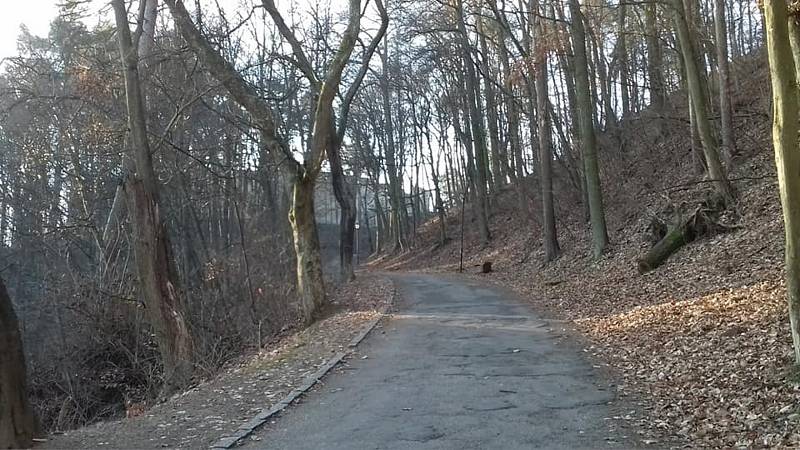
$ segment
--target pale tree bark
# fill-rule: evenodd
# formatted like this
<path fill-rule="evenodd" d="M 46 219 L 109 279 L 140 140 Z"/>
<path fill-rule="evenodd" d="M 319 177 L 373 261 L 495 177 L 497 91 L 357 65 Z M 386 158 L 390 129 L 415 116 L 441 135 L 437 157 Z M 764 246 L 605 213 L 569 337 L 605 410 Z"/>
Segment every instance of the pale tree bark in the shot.
<path fill-rule="evenodd" d="M 785 256 L 786 284 L 791 334 L 794 346 L 795 363 L 800 364 L 800 175 L 800 148 L 798 144 L 798 138 L 800 115 L 800 97 L 797 87 L 800 64 L 800 48 L 797 44 L 798 29 L 796 12 L 789 13 L 785 0 L 765 0 L 763 4 L 764 18 L 766 30 L 766 46 L 768 51 L 773 100 L 773 140 L 785 231 Z"/>
<path fill-rule="evenodd" d="M 733 115 L 730 89 L 731 85 L 730 76 L 727 27 L 725 11 L 725 0 L 714 0 L 714 18 L 717 59 L 717 66 L 719 81 L 719 92 L 721 124 L 722 158 L 729 171 L 732 158 L 736 151 L 733 124 Z"/>
<path fill-rule="evenodd" d="M 263 0 L 262 4 L 270 15 L 284 39 L 290 44 L 297 65 L 309 81 L 317 98 L 312 135 L 312 146 L 325 145 L 331 167 L 332 183 L 335 198 L 340 207 L 340 277 L 346 281 L 354 280 L 353 257 L 356 215 L 356 199 L 343 171 L 341 151 L 350 106 L 367 71 L 369 62 L 384 34 L 388 25 L 388 17 L 381 1 L 376 1 L 381 17 L 381 28 L 366 50 L 361 67 L 354 81 L 348 90 L 340 109 L 340 119 L 337 126 L 332 104 L 335 95 L 341 83 L 341 74 L 354 48 L 360 28 L 360 1 L 350 3 L 350 15 L 347 29 L 342 37 L 338 51 L 322 84 L 317 79 L 315 73 L 297 38 L 285 23 L 272 0 Z M 317 153 L 318 149 L 312 148 L 311 153 Z M 322 136 L 327 132 L 329 136 Z"/>
<path fill-rule="evenodd" d="M 0 281 L 0 448 L 28 448 L 32 446 L 34 436 L 37 431 L 37 423 L 32 409 L 28 401 L 26 385 L 27 380 L 26 367 L 18 321 L 8 294 L 1 278 Z"/>
<path fill-rule="evenodd" d="M 130 208 L 134 235 L 133 243 L 140 289 L 158 344 L 164 367 L 164 382 L 161 395 L 166 397 L 189 384 L 193 373 L 193 343 L 183 311 L 183 305 L 178 295 L 177 283 L 167 228 L 161 213 L 158 182 L 154 168 L 147 133 L 145 106 L 138 71 L 139 58 L 129 26 L 124 0 L 113 0 L 120 53 L 123 65 L 129 130 L 128 172 L 124 187 Z"/>
<path fill-rule="evenodd" d="M 333 109 L 333 101 L 339 88 L 343 71 L 357 40 L 361 15 L 359 0 L 350 0 L 347 26 L 323 81 L 318 80 L 300 45 L 271 0 L 263 0 L 262 5 L 270 15 L 279 32 L 291 47 L 297 67 L 309 81 L 314 95 L 313 126 L 309 145 L 310 150 L 303 163 L 297 161 L 291 151 L 277 136 L 277 127 L 270 107 L 244 79 L 240 73 L 214 49 L 194 24 L 182 0 L 165 0 L 174 17 L 177 28 L 207 70 L 221 82 L 233 99 L 246 110 L 269 152 L 285 161 L 283 168 L 292 184 L 292 203 L 289 215 L 297 261 L 296 272 L 299 298 L 304 321 L 309 325 L 326 302 L 319 241 L 314 214 L 313 192 L 327 150 L 331 143 L 335 120 Z"/>
<path fill-rule="evenodd" d="M 349 7 L 348 24 L 343 34 L 338 48 L 322 81 L 318 80 L 294 33 L 289 29 L 272 0 L 263 0 L 262 4 L 269 14 L 283 37 L 290 45 L 298 67 L 310 83 L 316 101 L 314 106 L 312 132 L 310 147 L 310 164 L 305 162 L 306 169 L 303 176 L 295 178 L 293 185 L 293 202 L 290 218 L 294 236 L 298 268 L 298 285 L 304 287 L 305 291 L 301 290 L 306 313 L 305 322 L 310 323 L 323 304 L 325 295 L 320 254 L 320 246 L 315 223 L 313 198 L 315 185 L 325 153 L 335 146 L 337 150 L 340 145 L 336 132 L 333 103 L 340 86 L 343 71 L 355 46 L 360 28 L 360 0 L 350 0 Z M 345 232 L 354 230 L 355 218 L 355 208 L 353 204 L 346 218 Z M 344 270 L 349 270 L 348 279 L 352 277 L 352 249 L 353 235 L 349 237 L 350 247 Z M 343 190 L 339 192 L 344 199 L 353 197 Z M 346 182 L 340 178 L 340 183 Z"/>
<path fill-rule="evenodd" d="M 583 22 L 583 17 L 578 0 L 570 0 L 571 24 L 573 43 L 575 74 L 575 94 L 583 157 L 591 227 L 592 231 L 593 253 L 596 258 L 600 257 L 608 244 L 608 238 L 600 182 L 596 137 L 593 122 L 594 110 L 590 92 L 588 72 L 588 61 L 586 52 L 585 33 Z"/>
<path fill-rule="evenodd" d="M 537 106 L 540 174 L 540 181 L 542 197 L 542 237 L 545 254 L 545 263 L 555 260 L 560 252 L 557 236 L 555 217 L 552 172 L 552 161 L 553 155 L 551 125 L 548 107 L 549 100 L 548 85 L 548 51 L 546 47 L 545 32 L 543 20 L 536 18 L 534 22 L 534 29 L 538 35 L 536 40 L 537 46 L 534 53 L 535 83 Z"/>
<path fill-rule="evenodd" d="M 727 203 L 733 200 L 732 191 L 724 168 L 722 164 L 710 121 L 708 115 L 707 104 L 707 90 L 698 65 L 694 44 L 695 40 L 691 35 L 686 18 L 686 13 L 683 2 L 679 0 L 673 0 L 674 20 L 686 76 L 690 99 L 690 105 L 694 114 L 696 127 L 702 144 L 708 173 L 720 198 Z"/>

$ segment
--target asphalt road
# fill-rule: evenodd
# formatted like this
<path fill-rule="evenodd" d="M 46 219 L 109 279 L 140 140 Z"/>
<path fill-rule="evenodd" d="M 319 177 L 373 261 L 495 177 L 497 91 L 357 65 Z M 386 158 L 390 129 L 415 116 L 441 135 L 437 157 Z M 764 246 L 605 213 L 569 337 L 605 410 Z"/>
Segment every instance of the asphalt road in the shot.
<path fill-rule="evenodd" d="M 609 403 L 614 399 L 614 390 L 584 358 L 579 348 L 507 293 L 456 277 L 408 274 L 394 277 L 401 294 L 394 317 L 366 338 L 346 364 L 325 378 L 323 384 L 254 435 L 245 445 L 249 448 L 286 449 L 493 449 L 629 447 L 628 443 L 607 428 L 612 425 Z"/>

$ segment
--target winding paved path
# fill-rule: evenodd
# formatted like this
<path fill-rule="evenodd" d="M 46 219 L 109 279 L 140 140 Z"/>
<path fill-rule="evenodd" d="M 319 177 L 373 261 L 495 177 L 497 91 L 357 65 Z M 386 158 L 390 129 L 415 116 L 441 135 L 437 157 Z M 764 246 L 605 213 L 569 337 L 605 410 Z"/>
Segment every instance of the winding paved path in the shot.
<path fill-rule="evenodd" d="M 489 449 L 630 447 L 630 443 L 609 434 L 609 402 L 614 399 L 613 389 L 607 385 L 577 349 L 508 293 L 457 277 L 407 274 L 393 276 L 401 295 L 397 307 L 397 314 L 363 341 L 356 354 L 342 368 L 328 375 L 323 384 L 257 433 L 256 440 L 249 440 L 246 447 L 276 449 Z"/>

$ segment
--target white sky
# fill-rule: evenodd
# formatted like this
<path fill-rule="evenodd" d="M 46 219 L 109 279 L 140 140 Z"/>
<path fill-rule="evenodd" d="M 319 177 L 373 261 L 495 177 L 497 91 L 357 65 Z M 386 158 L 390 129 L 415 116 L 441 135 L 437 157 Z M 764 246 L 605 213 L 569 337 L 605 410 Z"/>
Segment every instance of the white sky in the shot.
<path fill-rule="evenodd" d="M 17 39 L 21 25 L 25 24 L 34 35 L 46 35 L 49 29 L 49 23 L 56 16 L 58 0 L 0 0 L 2 7 L 2 13 L 0 13 L 0 59 L 15 55 Z"/>
<path fill-rule="evenodd" d="M 64 0 L 0 0 L 0 60 L 17 55 L 16 46 L 21 24 L 27 26 L 31 33 L 37 36 L 46 36 L 49 30 L 49 24 L 57 16 L 58 6 Z M 101 20 L 99 10 L 104 10 L 107 16 L 109 11 L 108 0 L 92 0 L 87 8 L 88 16 L 83 19 L 90 28 L 94 26 Z M 217 0 L 230 13 L 237 10 L 244 11 L 240 5 L 250 2 L 243 0 Z M 279 9 L 294 3 L 302 5 L 310 5 L 324 2 L 317 0 L 276 0 Z M 324 0 L 325 4 L 330 2 L 334 11 L 343 10 L 346 3 L 341 0 Z M 210 0 L 202 0 L 201 3 L 208 4 Z M 192 1 L 189 6 L 193 5 Z"/>

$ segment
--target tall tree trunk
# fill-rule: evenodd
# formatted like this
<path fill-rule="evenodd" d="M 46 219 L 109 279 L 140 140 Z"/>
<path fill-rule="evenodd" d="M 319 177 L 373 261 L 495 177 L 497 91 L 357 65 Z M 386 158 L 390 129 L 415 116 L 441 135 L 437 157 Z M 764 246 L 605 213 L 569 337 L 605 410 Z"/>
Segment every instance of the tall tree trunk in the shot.
<path fill-rule="evenodd" d="M 652 106 L 657 112 L 663 110 L 665 99 L 663 74 L 662 73 L 662 56 L 660 34 L 657 24 L 656 13 L 657 3 L 651 2 L 644 5 L 645 18 L 647 57 L 647 72 L 649 84 L 650 100 Z"/>
<path fill-rule="evenodd" d="M 627 20 L 627 4 L 624 0 L 618 3 L 618 42 L 617 46 L 618 54 L 618 62 L 620 70 L 620 88 L 622 104 L 622 118 L 627 117 L 631 112 L 629 71 L 627 41 L 626 18 Z"/>
<path fill-rule="evenodd" d="M 702 144 L 709 176 L 713 182 L 718 195 L 726 202 L 730 202 L 733 197 L 732 191 L 719 155 L 716 142 L 708 115 L 707 89 L 703 81 L 698 64 L 694 47 L 695 40 L 691 36 L 687 21 L 684 6 L 682 0 L 673 0 L 674 14 L 674 20 L 686 73 L 687 84 L 690 95 L 690 104 L 696 120 L 696 125 Z"/>
<path fill-rule="evenodd" d="M 547 50 L 542 44 L 545 36 L 544 25 L 540 19 L 534 19 L 535 29 L 538 34 L 537 43 L 541 46 L 535 52 L 535 82 L 537 107 L 540 171 L 540 181 L 542 197 L 542 237 L 545 254 L 545 262 L 555 261 L 560 252 L 557 236 L 554 207 L 553 184 L 551 169 L 553 155 L 551 126 L 548 108 L 549 99 L 548 86 L 548 57 Z"/>
<path fill-rule="evenodd" d="M 597 148 L 593 119 L 593 106 L 589 87 L 588 68 L 583 17 L 578 0 L 570 0 L 571 21 L 573 41 L 573 49 L 575 57 L 575 94 L 577 106 L 585 175 L 593 243 L 593 253 L 596 258 L 600 257 L 608 244 L 608 240 L 600 182 Z"/>
<path fill-rule="evenodd" d="M 0 279 L 0 448 L 30 448 L 33 443 L 32 439 L 37 431 L 37 423 L 32 409 L 28 400 L 26 366 L 17 317 L 2 279 Z"/>
<path fill-rule="evenodd" d="M 460 45 L 463 59 L 468 108 L 472 138 L 472 144 L 475 150 L 476 172 L 477 177 L 474 181 L 476 186 L 476 200 L 475 205 L 477 209 L 479 233 L 482 243 L 487 244 L 491 238 L 488 223 L 488 204 L 486 168 L 487 154 L 485 136 L 483 130 L 482 116 L 479 110 L 477 102 L 477 95 L 479 91 L 477 87 L 477 81 L 465 22 L 463 0 L 456 0 L 456 18 Z"/>
<path fill-rule="evenodd" d="M 373 199 L 375 207 L 377 220 L 376 221 L 375 254 L 379 254 L 383 252 L 384 248 L 383 244 L 385 240 L 386 231 L 388 227 L 387 219 L 380 201 L 380 185 L 376 182 L 373 187 Z"/>
<path fill-rule="evenodd" d="M 800 47 L 797 40 L 799 35 L 796 14 L 790 15 L 785 0 L 764 0 L 763 5 L 773 98 L 773 140 L 782 207 L 785 232 L 785 261 L 787 296 L 789 307 L 790 328 L 794 346 L 795 362 L 800 365 L 800 175 L 800 149 L 798 145 L 798 138 L 800 115 L 800 96 L 797 88 L 800 59 Z"/>
<path fill-rule="evenodd" d="M 490 162 L 492 186 L 493 192 L 497 192 L 498 189 L 505 184 L 505 174 L 500 160 L 501 146 L 498 127 L 498 119 L 496 97 L 495 89 L 493 84 L 496 78 L 492 73 L 489 61 L 489 50 L 483 26 L 483 18 L 479 23 L 479 40 L 481 51 L 483 55 L 482 62 L 483 80 L 486 109 L 487 127 L 489 136 L 490 152 L 489 162 Z"/>
<path fill-rule="evenodd" d="M 518 182 L 525 176 L 522 172 L 522 148 L 520 137 L 519 121 L 520 119 L 519 106 L 514 95 L 514 88 L 509 60 L 508 51 L 505 44 L 505 41 L 501 40 L 498 45 L 503 73 L 504 87 L 507 92 L 505 99 L 506 107 L 507 111 L 508 133 L 507 139 L 511 150 L 511 163 L 513 170 L 509 170 L 509 175 L 513 182 Z"/>
<path fill-rule="evenodd" d="M 309 150 L 302 163 L 297 160 L 291 151 L 277 135 L 278 128 L 271 109 L 254 87 L 245 81 L 239 72 L 215 50 L 195 25 L 181 0 L 165 0 L 175 19 L 176 27 L 204 65 L 227 90 L 231 97 L 249 113 L 254 128 L 258 129 L 264 145 L 272 154 L 282 158 L 287 175 L 292 182 L 293 202 L 290 215 L 297 261 L 297 282 L 304 321 L 310 323 L 321 306 L 325 304 L 325 296 L 319 242 L 316 230 L 313 199 L 314 187 L 335 128 L 333 105 L 341 83 L 343 71 L 349 60 L 358 37 L 361 17 L 361 0 L 348 0 L 348 22 L 338 47 L 330 63 L 324 80 L 318 80 L 298 40 L 283 18 L 272 0 L 262 0 L 262 6 L 268 12 L 280 34 L 292 50 L 295 61 L 311 87 L 314 103 Z"/>
<path fill-rule="evenodd" d="M 390 216 L 390 226 L 392 241 L 392 251 L 398 251 L 406 247 L 402 221 L 401 209 L 405 207 L 403 200 L 402 186 L 398 176 L 396 148 L 394 138 L 394 121 L 392 115 L 391 97 L 392 93 L 390 84 L 389 65 L 388 38 L 384 43 L 383 51 L 381 55 L 383 70 L 380 82 L 382 92 L 384 123 L 386 140 L 385 153 L 386 172 L 389 184 L 389 201 L 391 205 Z"/>
<path fill-rule="evenodd" d="M 715 31 L 719 84 L 720 112 L 721 120 L 722 157 L 729 171 L 732 158 L 735 153 L 735 141 L 732 118 L 733 117 L 730 88 L 730 79 L 726 16 L 725 13 L 725 0 L 714 0 Z"/>
<path fill-rule="evenodd" d="M 325 303 L 325 290 L 320 251 L 320 245 L 314 211 L 314 193 L 315 179 L 298 175 L 292 179 L 292 203 L 289 215 L 289 219 L 292 230 L 296 257 L 296 277 L 298 285 L 298 294 L 303 317 L 306 324 L 310 324 L 316 318 L 316 314 Z"/>
<path fill-rule="evenodd" d="M 440 241 L 441 245 L 445 244 L 447 240 L 446 217 L 446 209 L 441 195 L 440 178 L 440 174 L 437 167 L 439 162 L 434 157 L 434 152 L 431 140 L 430 131 L 430 127 L 423 124 L 423 132 L 426 139 L 429 153 L 431 172 L 431 177 L 434 187 L 434 207 L 440 223 Z M 443 144 L 446 137 L 442 135 L 439 142 L 439 148 L 441 152 L 443 148 Z"/>
<path fill-rule="evenodd" d="M 328 159 L 331 167 L 332 184 L 335 197 L 340 208 L 340 237 L 339 241 L 340 273 L 341 280 L 346 282 L 355 279 L 353 263 L 356 215 L 356 196 L 347 180 L 342 166 L 341 149 L 341 143 L 337 140 L 328 147 L 329 155 Z"/>
<path fill-rule="evenodd" d="M 113 0 L 121 58 L 124 66 L 124 75 L 130 138 L 129 165 L 131 169 L 124 186 L 129 203 L 132 207 L 133 243 L 140 288 L 158 344 L 164 367 L 164 382 L 161 395 L 168 396 L 186 386 L 190 382 L 193 372 L 193 343 L 178 294 L 176 277 L 166 225 L 161 214 L 157 178 L 154 170 L 147 132 L 145 106 L 138 73 L 138 56 L 132 42 L 124 0 Z"/>

